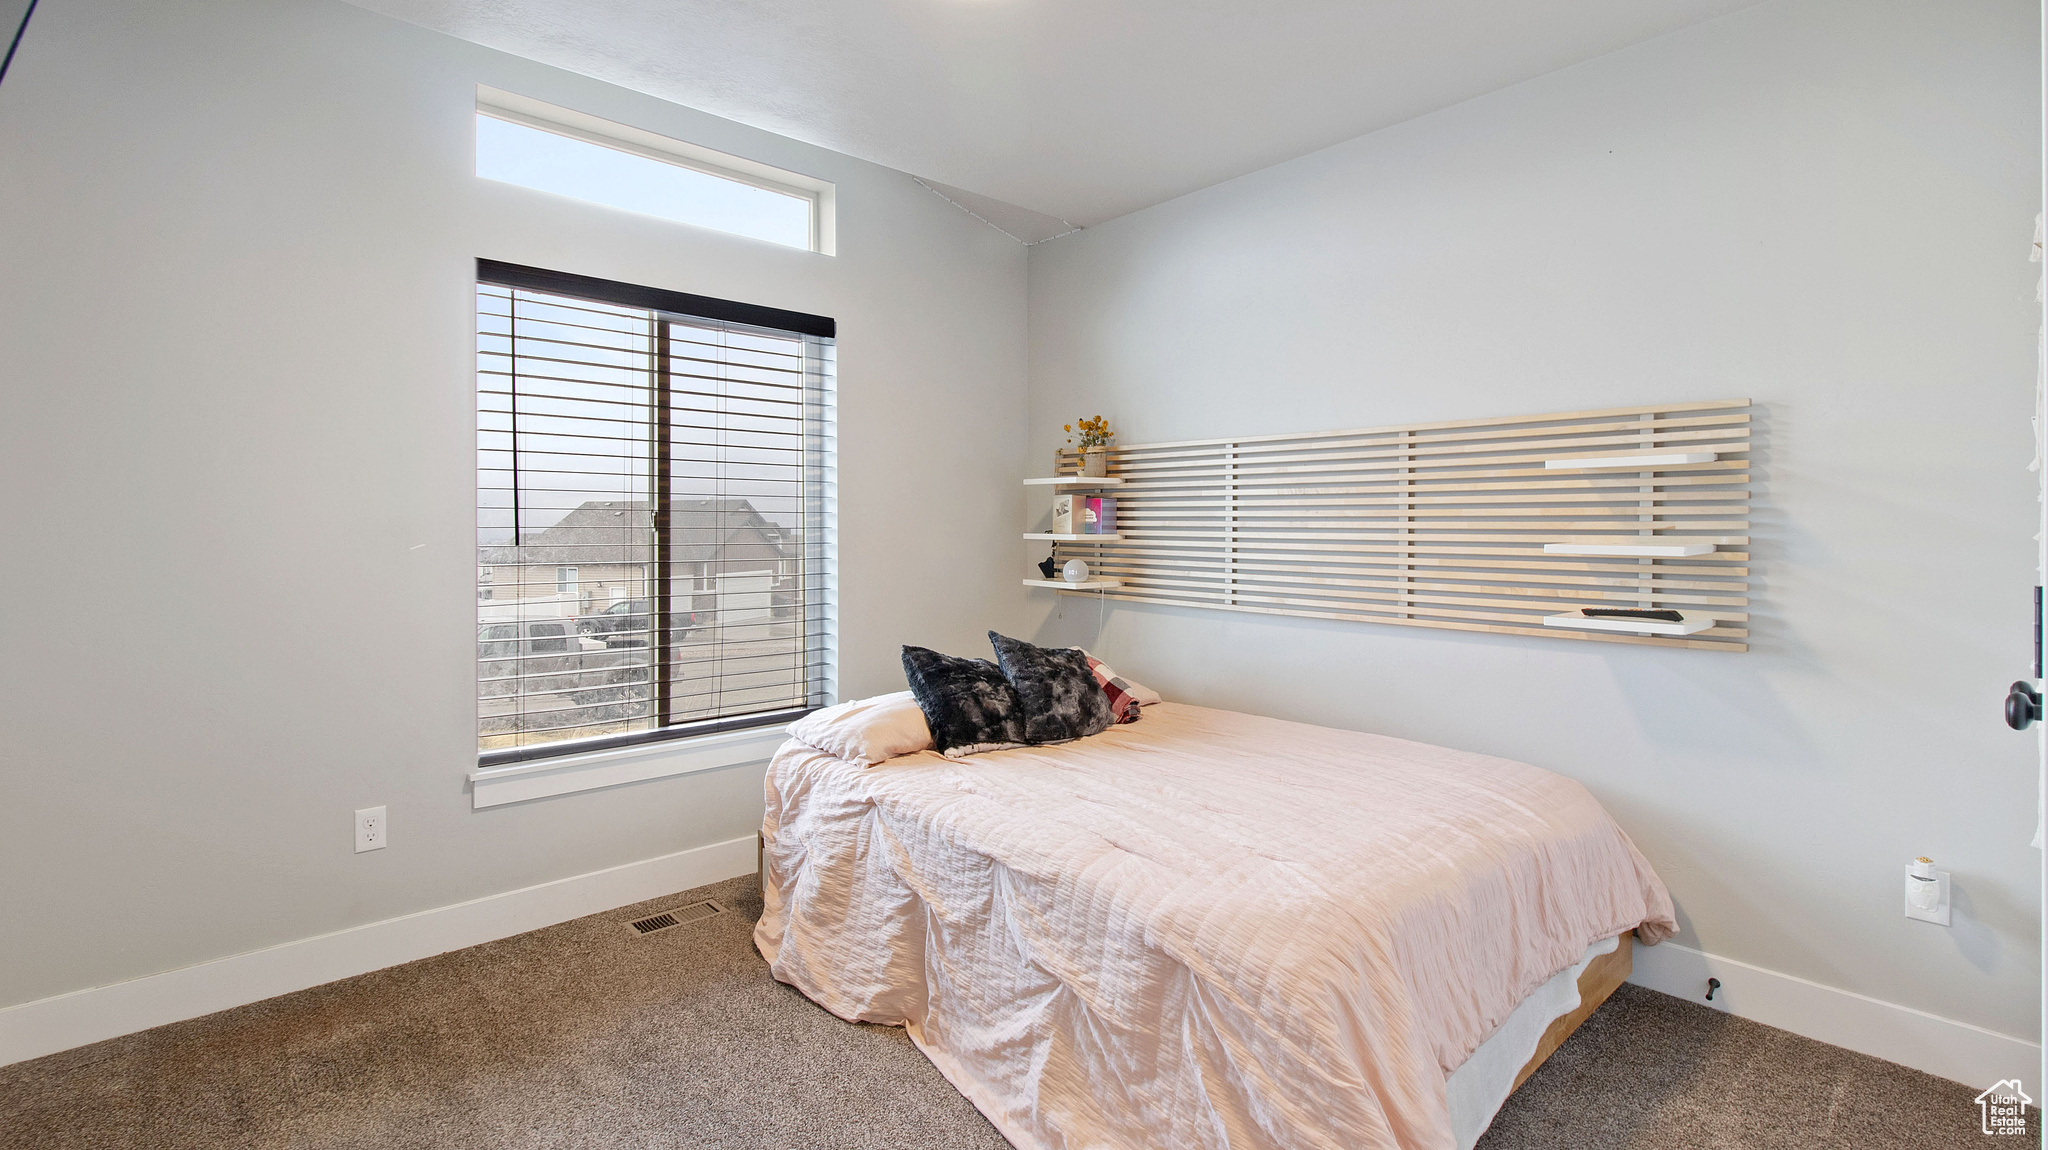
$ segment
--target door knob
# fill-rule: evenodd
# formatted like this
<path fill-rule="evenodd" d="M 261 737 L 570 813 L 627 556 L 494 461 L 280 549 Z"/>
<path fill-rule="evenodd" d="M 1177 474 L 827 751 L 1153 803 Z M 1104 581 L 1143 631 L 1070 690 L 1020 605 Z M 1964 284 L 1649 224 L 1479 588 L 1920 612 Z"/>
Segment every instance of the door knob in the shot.
<path fill-rule="evenodd" d="M 2005 701 L 2005 718 L 2008 725 L 2014 730 L 2023 730 L 2043 717 L 2042 695 L 2023 681 L 2013 682 Z"/>

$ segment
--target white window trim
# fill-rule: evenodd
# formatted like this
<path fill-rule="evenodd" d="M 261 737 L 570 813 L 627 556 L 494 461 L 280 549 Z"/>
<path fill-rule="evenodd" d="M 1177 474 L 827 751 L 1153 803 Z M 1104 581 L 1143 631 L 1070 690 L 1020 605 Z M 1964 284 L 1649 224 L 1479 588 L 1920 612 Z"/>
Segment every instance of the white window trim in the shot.
<path fill-rule="evenodd" d="M 623 151 L 806 200 L 811 204 L 811 251 L 831 257 L 836 252 L 835 185 L 830 182 L 513 93 L 481 85 L 477 89 L 477 112 L 494 118 Z"/>
<path fill-rule="evenodd" d="M 473 810 L 661 778 L 765 762 L 788 736 L 784 725 L 779 725 L 655 742 L 469 771 Z"/>

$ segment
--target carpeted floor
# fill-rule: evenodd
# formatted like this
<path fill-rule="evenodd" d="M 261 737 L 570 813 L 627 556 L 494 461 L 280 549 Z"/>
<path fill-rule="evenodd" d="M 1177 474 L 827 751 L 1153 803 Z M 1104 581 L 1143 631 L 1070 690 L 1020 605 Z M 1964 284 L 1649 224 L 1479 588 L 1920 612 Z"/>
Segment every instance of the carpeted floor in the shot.
<path fill-rule="evenodd" d="M 1004 1150 L 1008 1145 L 895 1029 L 843 1023 L 770 978 L 749 937 L 760 904 L 748 877 L 10 1067 L 0 1067 L 0 1146 L 9 1150 L 301 1148 L 651 1148 L 699 1150 Z M 1977 1134 L 1973 1090 L 1626 986 L 1507 1104 L 1481 1150 L 1731 1150 L 1735 1148 L 1939 1148 L 2029 1145 Z M 639 938 L 624 925 L 631 919 L 703 896 L 726 900 L 730 913 Z"/>
<path fill-rule="evenodd" d="M 1934 1150 L 2039 1147 L 2040 1129 L 2036 1115 L 2028 1137 L 1982 1135 L 1974 1089 L 1626 983 L 1505 1104 L 1475 1150 Z"/>

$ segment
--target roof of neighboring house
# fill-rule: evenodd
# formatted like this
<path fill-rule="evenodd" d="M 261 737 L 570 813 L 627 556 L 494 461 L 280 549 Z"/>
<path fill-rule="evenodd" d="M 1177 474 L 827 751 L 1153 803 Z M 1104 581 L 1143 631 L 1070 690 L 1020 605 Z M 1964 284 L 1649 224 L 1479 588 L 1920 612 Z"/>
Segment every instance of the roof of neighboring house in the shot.
<path fill-rule="evenodd" d="M 488 565 L 548 564 L 569 565 L 641 564 L 651 562 L 652 511 L 646 501 L 589 502 L 582 504 L 553 525 L 528 537 L 524 547 L 490 546 L 479 548 L 479 562 Z M 786 558 L 787 529 L 764 518 L 745 498 L 673 500 L 670 507 L 673 562 L 707 562 L 725 558 Z M 737 547 L 737 553 L 727 553 L 727 547 Z"/>

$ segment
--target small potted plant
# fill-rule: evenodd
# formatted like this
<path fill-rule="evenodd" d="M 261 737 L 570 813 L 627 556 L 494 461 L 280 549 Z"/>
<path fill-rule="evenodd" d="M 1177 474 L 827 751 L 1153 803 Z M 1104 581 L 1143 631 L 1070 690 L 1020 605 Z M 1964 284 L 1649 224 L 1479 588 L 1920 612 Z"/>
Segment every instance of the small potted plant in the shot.
<path fill-rule="evenodd" d="M 1062 428 L 1068 435 L 1068 445 L 1078 447 L 1082 457 L 1081 475 L 1088 477 L 1105 477 L 1107 473 L 1107 450 L 1114 434 L 1105 418 L 1098 416 L 1091 418 L 1083 418 Z M 1075 438 L 1078 434 L 1078 446 Z"/>

